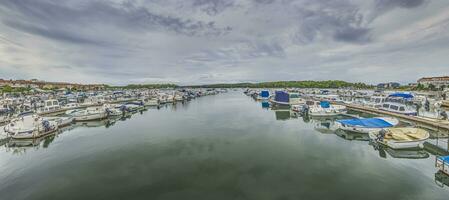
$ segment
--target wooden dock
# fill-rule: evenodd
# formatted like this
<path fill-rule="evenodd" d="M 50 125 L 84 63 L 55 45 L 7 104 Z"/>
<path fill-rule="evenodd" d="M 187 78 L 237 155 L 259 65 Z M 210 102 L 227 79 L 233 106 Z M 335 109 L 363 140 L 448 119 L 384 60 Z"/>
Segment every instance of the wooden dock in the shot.
<path fill-rule="evenodd" d="M 431 118 L 412 116 L 405 115 L 391 112 L 382 110 L 375 108 L 357 105 L 348 104 L 344 105 L 350 110 L 351 110 L 368 113 L 378 115 L 385 115 L 395 117 L 403 121 L 416 124 L 417 126 L 421 126 L 421 127 L 430 129 L 438 132 L 438 137 L 448 137 L 449 135 L 449 121 L 435 119 Z"/>

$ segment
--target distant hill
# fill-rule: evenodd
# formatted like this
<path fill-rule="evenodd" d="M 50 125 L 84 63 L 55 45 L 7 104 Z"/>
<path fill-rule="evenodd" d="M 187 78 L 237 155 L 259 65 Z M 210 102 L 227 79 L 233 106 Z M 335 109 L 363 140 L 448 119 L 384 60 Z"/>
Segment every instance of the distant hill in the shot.
<path fill-rule="evenodd" d="M 326 81 L 280 81 L 272 82 L 250 83 L 243 83 L 221 84 L 209 84 L 203 85 L 185 86 L 188 87 L 194 87 L 198 88 L 202 87 L 207 88 L 349 88 L 366 89 L 370 89 L 375 87 L 364 83 L 353 83 L 337 80 L 328 80 Z"/>

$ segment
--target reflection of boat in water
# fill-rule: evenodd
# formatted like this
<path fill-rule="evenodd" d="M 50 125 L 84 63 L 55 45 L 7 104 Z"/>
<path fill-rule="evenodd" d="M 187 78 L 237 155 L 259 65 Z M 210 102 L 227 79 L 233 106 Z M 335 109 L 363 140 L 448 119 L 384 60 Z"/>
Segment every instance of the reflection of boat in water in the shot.
<path fill-rule="evenodd" d="M 275 110 L 276 121 L 277 120 L 287 120 L 291 118 L 290 110 Z"/>
<path fill-rule="evenodd" d="M 77 122 L 74 125 L 74 126 L 79 127 L 103 127 L 101 126 L 109 127 L 116 123 L 113 121 L 108 119 L 104 119 L 106 120 L 93 121 Z"/>
<path fill-rule="evenodd" d="M 368 135 L 366 134 L 349 131 L 346 131 L 341 129 L 337 129 L 335 132 L 335 134 L 344 139 L 349 140 L 367 141 L 370 139 Z"/>
<path fill-rule="evenodd" d="M 310 122 L 314 124 L 314 129 L 319 132 L 325 134 L 333 134 L 336 130 L 336 126 L 335 121 L 334 119 L 318 118 L 309 118 Z"/>
<path fill-rule="evenodd" d="M 414 148 L 416 149 L 395 149 L 385 146 L 377 144 L 379 143 L 371 142 L 371 140 L 369 144 L 373 146 L 374 150 L 379 151 L 379 156 L 383 158 L 387 158 L 387 154 L 391 156 L 393 158 L 415 159 L 422 159 L 430 157 L 429 153 L 422 149 Z"/>
<path fill-rule="evenodd" d="M 445 186 L 449 187 L 449 174 L 447 174 L 443 172 L 440 169 L 439 171 L 435 173 L 435 183 L 439 186 L 443 188 Z"/>

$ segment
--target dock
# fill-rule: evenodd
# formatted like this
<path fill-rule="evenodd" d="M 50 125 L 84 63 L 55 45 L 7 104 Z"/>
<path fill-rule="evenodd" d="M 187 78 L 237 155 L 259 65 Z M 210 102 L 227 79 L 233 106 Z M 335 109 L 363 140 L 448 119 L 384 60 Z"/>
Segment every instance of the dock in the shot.
<path fill-rule="evenodd" d="M 423 117 L 405 115 L 391 112 L 382 110 L 375 108 L 357 105 L 347 104 L 344 105 L 348 108 L 346 109 L 362 112 L 378 115 L 386 115 L 390 116 L 395 117 L 403 121 L 415 124 L 418 126 L 436 131 L 438 133 L 437 137 L 449 137 L 449 121 L 435 119 Z"/>

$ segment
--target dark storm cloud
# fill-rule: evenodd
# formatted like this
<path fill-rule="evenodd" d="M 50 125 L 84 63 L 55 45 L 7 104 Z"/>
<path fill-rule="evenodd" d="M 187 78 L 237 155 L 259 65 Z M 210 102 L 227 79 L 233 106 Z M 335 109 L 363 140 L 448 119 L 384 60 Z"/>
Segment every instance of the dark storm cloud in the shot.
<path fill-rule="evenodd" d="M 230 27 L 220 28 L 216 27 L 214 22 L 198 21 L 186 18 L 187 19 L 153 13 L 144 7 L 136 5 L 130 1 L 122 3 L 115 3 L 97 0 L 85 2 L 80 2 L 78 7 L 72 7 L 66 4 L 56 1 L 42 0 L 38 1 L 30 0 L 5 0 L 0 3 L 4 11 L 11 13 L 20 18 L 12 17 L 5 24 L 15 28 L 29 32 L 33 32 L 39 35 L 59 40 L 64 40 L 71 42 L 90 43 L 90 40 L 64 30 L 70 29 L 75 32 L 87 25 L 92 26 L 93 24 L 104 25 L 111 25 L 136 31 L 143 31 L 166 30 L 181 34 L 189 35 L 193 36 L 198 35 L 219 35 L 224 34 L 230 30 Z M 26 25 L 20 22 L 21 19 L 25 19 L 34 25 Z"/>
<path fill-rule="evenodd" d="M 195 83 L 234 82 L 244 80 L 265 80 L 329 79 L 391 81 L 395 78 L 420 76 L 429 73 L 419 67 L 432 65 L 433 73 L 447 72 L 447 44 L 449 40 L 449 1 L 413 0 L 203 0 L 0 0 L 0 68 L 3 74 L 24 76 L 19 78 L 37 78 L 55 80 L 65 79 L 76 82 L 136 83 L 141 82 L 174 82 L 184 84 Z M 374 75 L 380 70 L 388 70 L 389 74 Z"/>
<path fill-rule="evenodd" d="M 197 7 L 198 7 L 205 12 L 210 15 L 215 15 L 222 12 L 223 11 L 227 8 L 234 6 L 234 0 L 193 0 L 192 6 Z"/>
<path fill-rule="evenodd" d="M 315 2 L 309 1 L 310 4 L 315 5 L 311 8 L 303 7 L 296 8 L 299 15 L 298 21 L 300 30 L 295 37 L 296 40 L 302 43 L 309 43 L 314 41 L 318 35 L 330 37 L 336 41 L 354 43 L 362 43 L 369 42 L 371 38 L 369 34 L 370 30 L 369 28 L 362 24 L 364 17 L 362 13 L 360 13 L 358 7 L 346 1 L 338 1 L 320 0 Z M 317 6 L 320 9 L 316 9 Z"/>
<path fill-rule="evenodd" d="M 376 7 L 377 9 L 381 9 L 382 10 L 387 9 L 391 9 L 396 7 L 407 8 L 415 8 L 424 4 L 427 0 L 377 0 L 375 1 Z"/>

